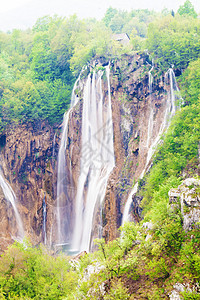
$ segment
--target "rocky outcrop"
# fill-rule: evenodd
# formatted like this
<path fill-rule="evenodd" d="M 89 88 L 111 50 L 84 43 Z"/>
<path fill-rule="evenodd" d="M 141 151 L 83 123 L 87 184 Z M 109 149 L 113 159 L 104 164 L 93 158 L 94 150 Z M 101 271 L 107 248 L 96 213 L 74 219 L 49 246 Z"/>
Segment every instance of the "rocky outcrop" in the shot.
<path fill-rule="evenodd" d="M 10 184 L 16 195 L 16 204 L 24 226 L 25 234 L 31 241 L 34 245 L 44 240 L 43 227 L 43 202 L 44 196 L 47 208 L 47 216 L 46 224 L 48 240 L 53 238 L 53 227 L 55 216 L 55 205 L 54 201 L 55 197 L 56 181 L 56 156 L 58 150 L 59 132 L 57 132 L 57 137 L 54 138 L 55 133 L 53 129 L 45 124 L 41 123 L 34 127 L 31 124 L 27 125 L 20 125 L 7 132 L 0 157 L 1 168 L 5 178 Z M 16 235 L 15 220 L 15 216 L 1 188 L 0 189 L 0 200 L 1 204 L 0 223 L 1 238 L 0 242 L 3 250 L 9 244 Z"/>
<path fill-rule="evenodd" d="M 169 192 L 169 200 L 173 209 L 180 209 L 183 219 L 183 227 L 185 231 L 190 231 L 193 227 L 200 226 L 200 180 L 192 178 L 187 178 L 189 179 L 184 180 L 182 184 L 176 189 L 171 189 Z"/>
<path fill-rule="evenodd" d="M 185 292 L 189 293 L 193 293 L 193 295 L 197 294 L 196 295 L 198 300 L 199 291 L 200 293 L 200 288 L 198 284 L 199 283 L 197 283 L 191 287 L 188 283 L 185 284 L 177 283 L 172 287 L 174 288 L 169 295 L 169 299 L 172 300 L 179 300 L 186 299 L 180 294 Z M 196 296 L 192 296 L 194 297 Z"/>

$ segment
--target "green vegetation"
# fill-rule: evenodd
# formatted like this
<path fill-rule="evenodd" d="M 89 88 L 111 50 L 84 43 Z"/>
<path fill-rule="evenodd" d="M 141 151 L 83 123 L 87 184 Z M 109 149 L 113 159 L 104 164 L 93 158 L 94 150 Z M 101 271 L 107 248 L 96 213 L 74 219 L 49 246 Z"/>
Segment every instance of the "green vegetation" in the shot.
<path fill-rule="evenodd" d="M 9 247 L 2 256 L 0 262 L 0 295 L 1 299 L 118 299 L 167 299 L 173 288 L 176 283 L 194 285 L 200 282 L 200 255 L 199 251 L 200 243 L 200 232 L 196 228 L 188 233 L 184 233 L 181 222 L 181 217 L 169 207 L 162 215 L 162 219 L 158 219 L 151 230 L 143 227 L 142 224 L 126 223 L 122 230 L 122 237 L 106 244 L 103 240 L 96 241 L 99 248 L 96 252 L 82 256 L 78 260 L 74 260 L 69 257 L 63 255 L 55 256 L 50 255 L 43 247 L 38 248 L 34 248 L 26 242 L 23 244 L 15 244 Z M 199 299 L 199 295 L 196 290 L 190 292 L 185 288 L 183 299 Z"/>
<path fill-rule="evenodd" d="M 191 3 L 187 0 L 183 6 L 179 8 L 178 14 L 174 17 L 166 9 L 162 13 L 146 10 L 133 10 L 129 12 L 118 10 L 110 7 L 101 22 L 94 19 L 80 20 L 74 15 L 67 19 L 56 16 L 52 17 L 48 16 L 38 19 L 33 28 L 26 31 L 14 30 L 10 33 L 0 32 L 0 132 L 5 131 L 8 127 L 20 122 L 31 122 L 46 121 L 52 125 L 61 124 L 62 116 L 69 106 L 72 88 L 75 80 L 83 66 L 88 64 L 91 60 L 100 57 L 105 57 L 107 61 L 113 58 L 120 58 L 121 54 L 148 49 L 152 58 L 165 70 L 172 65 L 181 70 L 187 67 L 189 61 L 198 59 L 200 46 L 199 32 L 200 28 L 200 20 L 195 19 L 195 12 Z M 116 41 L 112 34 L 127 33 L 130 38 L 130 44 L 125 46 Z"/>
<path fill-rule="evenodd" d="M 152 22 L 154 18 L 154 17 L 158 15 L 157 13 L 153 11 L 149 11 L 148 9 L 138 10 L 132 10 L 131 12 L 121 11 L 110 7 L 106 12 L 105 17 L 104 15 L 103 21 L 105 25 L 111 29 L 113 33 L 126 33 L 131 36 L 131 35 L 136 33 L 138 37 L 144 38 L 147 37 L 147 30 L 148 24 Z"/>
<path fill-rule="evenodd" d="M 195 60 L 199 57 L 200 51 L 200 20 L 195 19 L 189 16 L 188 17 L 184 16 L 176 15 L 176 17 L 171 17 L 173 16 L 169 15 L 161 19 L 158 19 L 149 25 L 148 30 L 147 47 L 151 54 L 152 58 L 154 58 L 155 63 L 158 63 L 160 68 L 164 71 L 173 65 L 175 69 L 179 69 L 181 71 L 187 67 L 189 62 Z"/>
<path fill-rule="evenodd" d="M 56 16 L 52 17 L 48 16 L 38 19 L 32 29 L 26 31 L 18 30 L 14 30 L 10 33 L 6 33 L 0 32 L 0 132 L 5 131 L 8 127 L 20 122 L 35 122 L 46 121 L 53 125 L 61 123 L 64 112 L 68 109 L 74 82 L 83 66 L 88 64 L 91 60 L 100 57 L 105 57 L 107 61 L 114 57 L 119 57 L 121 54 L 131 50 L 130 46 L 123 46 L 112 38 L 112 30 L 105 25 L 104 21 L 97 21 L 94 19 L 84 20 L 80 20 L 74 15 L 67 19 Z M 142 21 L 142 17 L 137 19 L 131 28 L 136 28 Z M 135 37 L 142 34 L 137 31 Z M 148 15 L 148 11 L 143 14 Z"/>
<path fill-rule="evenodd" d="M 197 16 L 197 14 L 192 4 L 189 0 L 186 0 L 184 4 L 183 5 L 179 7 L 178 11 L 178 15 L 179 14 L 183 16 L 189 16 L 187 15 L 194 17 L 192 18 L 196 18 Z"/>
<path fill-rule="evenodd" d="M 54 257 L 48 254 L 46 250 L 42 246 L 39 248 L 33 248 L 28 242 L 24 242 L 24 244 L 15 244 L 8 248 L 8 250 L 2 255 L 0 263 L 0 299 L 63 299 L 67 296 L 67 299 L 73 299 L 72 296 L 77 284 L 77 276 L 74 272 L 72 277 L 71 274 L 72 267 L 65 256 Z"/>

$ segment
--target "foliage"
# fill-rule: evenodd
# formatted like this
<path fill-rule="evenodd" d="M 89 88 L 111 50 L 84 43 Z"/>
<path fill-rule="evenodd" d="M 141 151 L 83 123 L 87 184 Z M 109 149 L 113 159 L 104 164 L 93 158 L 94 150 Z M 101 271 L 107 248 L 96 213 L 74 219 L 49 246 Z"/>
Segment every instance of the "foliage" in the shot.
<path fill-rule="evenodd" d="M 0 265 L 0 279 L 1 295 L 2 299 L 62 299 L 67 296 L 72 300 L 73 291 L 76 286 L 77 275 L 70 273 L 71 267 L 66 257 L 60 256 L 56 258 L 48 254 L 46 250 L 41 247 L 39 248 L 33 248 L 29 243 L 25 242 L 22 244 L 15 244 L 9 247 L 7 251 L 1 256 Z"/>
<path fill-rule="evenodd" d="M 107 27 L 110 27 L 113 33 L 126 33 L 130 35 L 132 31 L 132 30 L 136 31 L 138 36 L 143 38 L 146 37 L 147 33 L 147 27 L 148 25 L 153 19 L 157 15 L 154 11 L 150 11 L 146 9 L 134 10 L 130 11 L 130 12 L 118 10 L 111 7 L 110 6 L 107 10 L 103 19 L 103 21 Z"/>
<path fill-rule="evenodd" d="M 187 15 L 191 16 L 195 18 L 197 17 L 197 14 L 195 10 L 193 5 L 192 4 L 189 0 L 186 0 L 184 4 L 183 5 L 179 7 L 178 11 L 177 11 L 179 14 L 184 16 L 184 15 L 188 16 Z"/>
<path fill-rule="evenodd" d="M 111 7 L 110 6 L 107 10 L 103 19 L 103 23 L 104 22 L 106 26 L 110 26 L 109 25 L 111 21 L 118 12 L 117 9 Z"/>
<path fill-rule="evenodd" d="M 181 83 L 180 81 L 181 86 L 181 90 L 183 97 L 184 99 L 185 97 L 185 104 L 189 105 L 190 104 L 197 103 L 198 99 L 200 99 L 199 96 L 199 92 L 200 72 L 200 57 L 199 59 L 195 61 L 190 63 L 188 67 L 185 71 L 181 77 Z"/>
<path fill-rule="evenodd" d="M 112 31 L 105 26 L 104 22 L 98 21 L 94 19 L 84 20 L 80 20 L 74 15 L 67 19 L 56 16 L 46 16 L 38 19 L 32 29 L 26 31 L 16 30 L 8 34 L 0 33 L 0 116 L 0 132 L 6 131 L 7 127 L 20 122 L 36 122 L 47 121 L 52 125 L 56 125 L 62 121 L 62 116 L 69 106 L 73 85 L 75 80 L 84 65 L 86 65 L 93 59 L 104 56 L 108 62 L 113 57 L 119 57 L 122 53 L 132 50 L 112 40 Z"/>
<path fill-rule="evenodd" d="M 108 294 L 104 296 L 104 299 L 107 300 L 126 300 L 130 299 L 130 295 L 128 293 L 128 289 L 124 287 L 121 281 L 119 279 L 117 282 L 113 281 L 111 288 Z"/>
<path fill-rule="evenodd" d="M 186 234 L 181 228 L 181 221 L 174 211 L 168 210 L 165 214 L 165 219 L 158 219 L 155 226 L 150 230 L 147 229 L 140 224 L 128 223 L 121 229 L 122 233 L 120 238 L 107 244 L 102 240 L 98 241 L 99 250 L 93 253 L 82 256 L 78 261 L 73 259 L 69 260 L 66 256 L 62 255 L 56 257 L 49 255 L 46 249 L 42 247 L 34 248 L 28 243 L 20 244 L 15 244 L 9 247 L 1 257 L 0 264 L 0 293 L 2 299 L 121 299 L 133 299 L 138 297 L 142 297 L 150 299 L 158 299 L 163 296 L 163 290 L 172 289 L 174 284 L 178 281 L 182 282 L 183 278 L 192 281 L 200 282 L 199 274 L 200 256 L 199 252 L 200 242 L 198 229 Z M 189 297 L 190 292 L 185 291 L 183 295 Z M 190 296 L 195 297 L 195 291 Z M 132 291 L 132 284 L 136 287 Z M 149 295 L 149 289 L 153 292 Z M 142 282 L 145 277 L 145 284 Z"/>
<path fill-rule="evenodd" d="M 73 55 L 70 60 L 72 70 L 76 72 L 81 70 L 83 66 L 88 64 L 93 58 L 104 56 L 108 58 L 112 53 L 112 48 L 115 45 L 112 43 L 110 31 L 105 28 L 104 24 L 100 22 L 96 22 L 95 24 L 92 24 L 92 31 L 89 23 L 89 29 L 87 24 L 84 25 L 84 30 L 77 34 L 74 38 L 74 48 Z M 89 30 L 90 34 L 87 34 Z"/>
<path fill-rule="evenodd" d="M 192 280 L 192 282 L 199 282 L 199 245 L 200 247 L 199 232 L 197 229 L 189 233 L 183 231 L 181 218 L 176 212 L 168 208 L 161 219 L 158 213 L 154 218 L 154 225 L 151 230 L 147 229 L 140 224 L 127 223 L 122 229 L 122 233 L 120 238 L 107 244 L 102 240 L 98 241 L 99 251 L 92 254 L 93 260 L 93 264 L 100 264 L 101 268 L 90 275 L 88 279 L 81 282 L 80 289 L 83 292 L 82 297 L 86 299 L 119 299 L 135 299 L 139 298 L 156 299 L 162 298 L 165 290 L 171 291 L 174 285 L 177 281 L 181 283 L 188 280 Z M 88 261 L 87 255 L 83 260 Z M 132 284 L 136 287 L 132 291 Z M 184 295 L 188 294 L 185 289 Z M 89 265 L 92 265 L 90 260 Z M 126 247 L 128 241 L 128 247 Z"/>
<path fill-rule="evenodd" d="M 187 67 L 189 62 L 195 60 L 199 57 L 200 51 L 200 21 L 188 16 L 189 17 L 182 17 L 178 14 L 175 18 L 169 15 L 161 19 L 157 19 L 149 25 L 148 30 L 147 47 L 155 61 L 164 71 L 173 65 L 177 69 L 181 70 Z"/>
<path fill-rule="evenodd" d="M 83 66 L 88 64 L 91 60 L 103 56 L 107 61 L 118 58 L 125 53 L 131 53 L 131 51 L 142 51 L 147 47 L 150 54 L 156 62 L 166 69 L 173 64 L 181 70 L 187 66 L 189 61 L 193 61 L 198 58 L 200 49 L 199 43 L 200 21 L 192 17 L 178 14 L 174 19 L 167 10 L 160 14 L 147 10 L 133 10 L 129 12 L 115 9 L 110 6 L 101 22 L 94 19 L 79 20 L 76 15 L 66 18 L 56 16 L 45 16 L 37 20 L 33 28 L 25 31 L 19 30 L 14 30 L 10 33 L 0 33 L 0 132 L 5 131 L 7 127 L 20 122 L 37 122 L 46 121 L 53 125 L 61 122 L 63 113 L 68 109 L 74 82 Z M 113 33 L 127 33 L 130 38 L 129 46 L 124 46 L 113 39 Z M 195 88 L 190 93 L 195 93 Z M 198 62 L 195 66 L 198 70 Z"/>

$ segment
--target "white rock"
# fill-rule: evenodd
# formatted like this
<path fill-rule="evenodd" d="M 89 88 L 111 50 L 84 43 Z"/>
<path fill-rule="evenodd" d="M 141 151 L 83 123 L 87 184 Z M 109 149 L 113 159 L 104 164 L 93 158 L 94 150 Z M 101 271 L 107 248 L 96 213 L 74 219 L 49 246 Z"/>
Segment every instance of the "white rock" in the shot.
<path fill-rule="evenodd" d="M 142 224 L 142 227 L 148 229 L 148 230 L 152 230 L 153 228 L 153 223 L 151 222 L 146 222 Z"/>
<path fill-rule="evenodd" d="M 169 296 L 169 299 L 172 300 L 181 300 L 179 293 L 175 290 L 173 290 Z"/>

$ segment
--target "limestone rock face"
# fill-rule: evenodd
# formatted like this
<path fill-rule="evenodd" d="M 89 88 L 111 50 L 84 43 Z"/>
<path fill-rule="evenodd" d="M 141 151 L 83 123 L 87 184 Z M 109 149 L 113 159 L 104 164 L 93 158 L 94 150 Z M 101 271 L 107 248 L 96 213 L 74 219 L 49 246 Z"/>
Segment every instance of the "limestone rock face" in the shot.
<path fill-rule="evenodd" d="M 111 64 L 111 72 L 110 76 L 112 108 L 113 114 L 114 138 L 115 159 L 116 165 L 111 175 L 108 184 L 104 205 L 104 236 L 107 240 L 111 240 L 117 237 L 117 230 L 121 223 L 126 200 L 135 182 L 137 182 L 145 167 L 149 148 L 148 142 L 154 141 L 158 133 L 164 118 L 164 113 L 166 97 L 166 91 L 164 88 L 164 77 L 157 78 L 153 83 L 153 92 L 150 94 L 149 85 L 149 75 L 148 71 L 152 68 L 146 63 L 146 57 L 142 57 L 138 55 L 132 56 L 125 55 L 122 59 Z M 139 205 L 140 200 L 134 195 L 132 211 L 132 218 L 135 222 L 139 220 L 141 211 Z M 152 110 L 153 112 L 153 123 L 152 130 L 148 138 L 149 119 Z"/>
<path fill-rule="evenodd" d="M 188 231 L 192 229 L 193 226 L 197 226 L 196 223 L 200 222 L 200 180 L 192 178 L 187 178 L 189 179 L 184 180 L 182 184 L 176 189 L 171 189 L 169 192 L 169 200 L 172 206 L 180 209 L 183 217 L 183 224 L 184 230 Z"/>
<path fill-rule="evenodd" d="M 14 128 L 7 133 L 5 144 L 0 155 L 0 162 L 3 176 L 10 184 L 16 196 L 16 204 L 23 223 L 25 234 L 33 244 L 44 242 L 43 223 L 43 200 L 45 199 L 47 214 L 46 226 L 49 238 L 53 238 L 53 229 L 55 209 L 55 205 L 54 201 L 55 197 L 56 181 L 56 159 L 58 147 L 58 142 L 59 138 L 56 138 L 54 130 L 49 126 L 43 123 L 34 127 L 31 125 L 22 125 Z M 15 215 L 10 203 L 7 202 L 4 194 L 0 186 L 0 229 L 1 233 L 0 242 L 3 251 L 16 235 L 16 224 Z"/>

